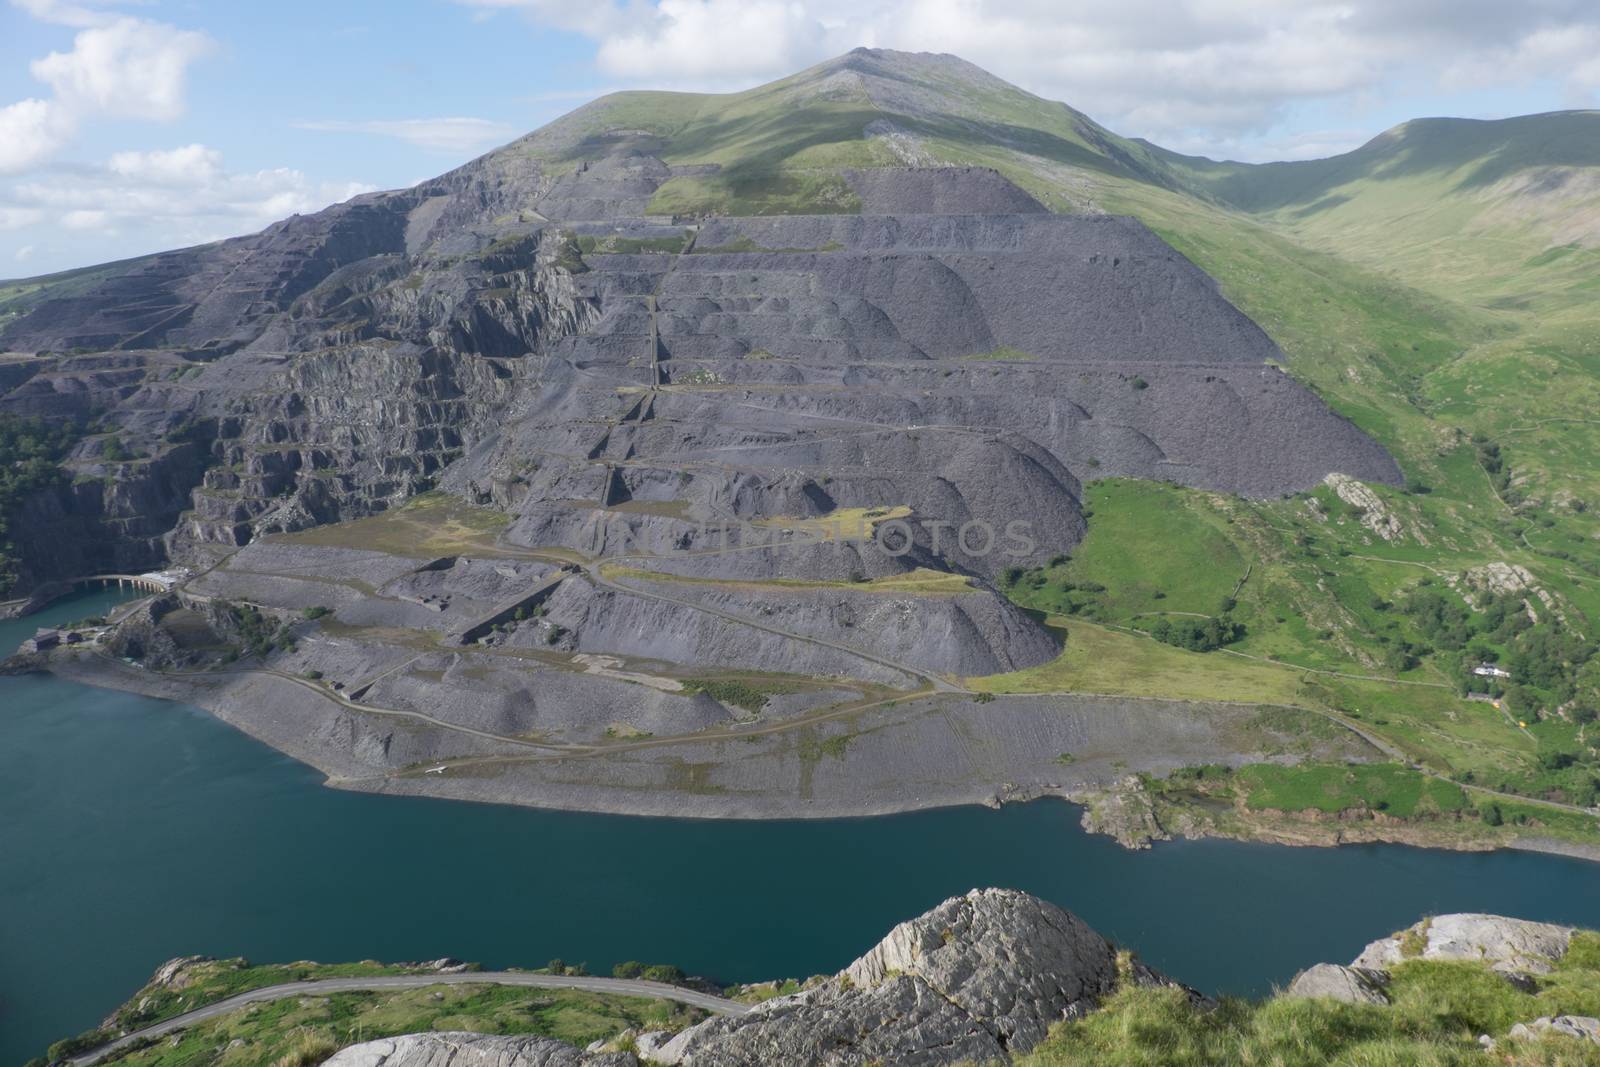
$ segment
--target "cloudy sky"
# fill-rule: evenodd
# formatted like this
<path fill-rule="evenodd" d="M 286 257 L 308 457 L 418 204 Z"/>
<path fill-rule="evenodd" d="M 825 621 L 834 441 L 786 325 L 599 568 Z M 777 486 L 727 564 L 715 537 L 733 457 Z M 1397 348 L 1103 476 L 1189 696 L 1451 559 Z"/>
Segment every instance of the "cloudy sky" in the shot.
<path fill-rule="evenodd" d="M 1421 114 L 1487 117 L 1600 105 L 1600 1 L 1587 0 L 384 0 L 307 3 L 302 0 L 0 0 L 0 277 L 21 277 L 249 232 L 290 213 L 311 211 L 364 190 L 401 186 L 441 172 L 607 91 L 624 86 L 729 91 L 761 83 L 860 45 L 957 53 L 1034 92 L 1069 102 L 1119 132 L 1198 154 L 1253 160 L 1312 157 L 1347 150 L 1390 125 Z"/>

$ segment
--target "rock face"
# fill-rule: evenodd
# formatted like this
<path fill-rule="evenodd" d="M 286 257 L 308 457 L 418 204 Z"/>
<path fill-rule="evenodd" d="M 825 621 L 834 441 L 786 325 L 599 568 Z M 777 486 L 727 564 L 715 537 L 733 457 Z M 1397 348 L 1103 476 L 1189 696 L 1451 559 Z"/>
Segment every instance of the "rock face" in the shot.
<path fill-rule="evenodd" d="M 1546 974 L 1566 954 L 1574 928 L 1486 914 L 1458 913 L 1423 920 L 1396 935 L 1369 943 L 1351 966 L 1377 970 L 1389 968 L 1408 959 L 1484 961 L 1502 972 Z"/>
<path fill-rule="evenodd" d="M 1392 483 L 1400 472 L 1383 448 L 1276 367 L 1282 353 L 1196 266 L 1134 218 L 1055 214 L 994 169 L 884 166 L 819 177 L 820 195 L 774 216 L 664 215 L 675 191 L 717 173 L 702 142 L 608 123 L 602 102 L 439 178 L 285 220 L 256 235 L 95 269 L 0 305 L 0 412 L 73 420 L 85 433 L 66 462 L 73 477 L 28 504 L 13 530 L 23 561 L 21 591 L 65 577 L 143 571 L 167 559 L 191 568 L 180 609 L 129 624 L 121 647 L 175 666 L 222 653 L 225 601 L 257 604 L 280 631 L 265 664 L 391 711 L 444 689 L 457 755 L 528 748 L 523 732 L 580 720 L 605 737 L 688 732 L 756 710 L 683 695 L 683 680 L 725 670 L 795 675 L 852 700 L 863 683 L 912 690 L 1037 666 L 1059 655 L 1059 637 L 1001 595 L 998 577 L 1069 552 L 1084 536 L 1083 479 L 1133 475 L 1263 498 L 1313 486 L 1331 472 Z M 953 60 L 858 53 L 800 76 L 822 96 L 869 85 L 879 106 L 870 124 L 962 105 L 960 89 L 941 103 L 893 72 L 910 63 L 960 70 L 960 85 L 999 84 Z M 315 744 L 388 764 L 429 747 L 347 703 L 319 719 Z M 443 501 L 464 514 L 431 524 L 397 516 L 387 538 L 344 526 L 318 544 L 311 529 Z M 408 674 L 419 643 L 505 654 L 492 664 L 436 655 Z M 238 714 L 257 735 L 293 733 L 255 701 Z M 647 685 L 573 666 L 605 657 Z"/>
<path fill-rule="evenodd" d="M 741 1017 L 711 1019 L 685 1031 L 653 1051 L 651 1062 L 707 1067 L 760 1063 L 845 1065 L 878 1062 L 911 1065 L 1002 1062 L 1037 1045 L 1054 1022 L 1081 1016 L 1117 987 L 1120 977 L 1116 948 L 1070 913 L 1025 894 L 1001 890 L 976 890 L 901 925 L 833 980 L 811 990 L 772 1000 Z M 1133 982 L 1167 984 L 1163 977 L 1134 964 Z"/>
<path fill-rule="evenodd" d="M 1299 973 L 1285 992 L 1286 996 L 1312 998 L 1323 997 L 1354 1004 L 1386 1004 L 1390 969 L 1411 960 L 1482 962 L 1526 993 L 1534 990 L 1532 975 L 1547 974 L 1566 955 L 1574 928 L 1480 913 L 1456 913 L 1425 919 L 1393 935 L 1369 943 L 1349 967 L 1324 962 Z"/>
<path fill-rule="evenodd" d="M 347 1047 L 325 1061 L 325 1067 L 630 1067 L 639 1061 L 627 1052 L 590 1054 L 556 1039 L 539 1037 L 498 1037 L 466 1032 L 442 1032 L 408 1035 L 372 1041 Z"/>
<path fill-rule="evenodd" d="M 1555 1017 L 1542 1017 L 1530 1023 L 1517 1023 L 1509 1030 L 1509 1036 L 1514 1039 L 1537 1040 L 1553 1036 L 1568 1037 L 1600 1045 L 1600 1019 L 1582 1016 L 1563 1015 Z"/>
<path fill-rule="evenodd" d="M 285 220 L 256 235 L 109 266 L 5 308 L 0 350 L 34 355 L 5 363 L 0 410 L 96 425 L 67 463 L 76 478 L 29 504 L 19 530 L 27 585 L 93 570 L 138 570 L 168 556 L 199 560 L 269 534 L 375 513 L 435 485 L 514 515 L 517 541 L 586 551 L 623 533 L 686 541 L 705 520 L 811 517 L 841 508 L 908 507 L 915 521 L 1029 523 L 1035 545 L 1015 560 L 918 533 L 914 556 L 897 566 L 932 565 L 987 576 L 1067 550 L 1083 533 L 1080 478 L 1131 474 L 1260 497 L 1310 487 L 1331 472 L 1395 482 L 1400 472 L 1383 449 L 1270 364 L 1282 353 L 1199 269 L 1132 218 L 1054 215 L 993 169 L 893 166 L 838 173 L 836 195 L 788 217 L 672 218 L 649 214 L 662 187 L 716 172 L 715 164 L 667 163 L 679 148 L 657 135 L 605 127 L 599 104 L 432 181 Z M 872 54 L 808 72 L 822 94 L 835 76 L 851 84 L 915 58 Z M 909 93 L 903 79 L 872 78 L 884 115 L 962 105 Z M 768 561 L 769 574 L 822 566 L 805 555 Z M 828 565 L 835 579 L 863 566 L 843 559 Z"/>
<path fill-rule="evenodd" d="M 1381 971 L 1324 963 L 1315 965 L 1297 975 L 1285 992 L 1286 996 L 1304 998 L 1326 998 L 1353 1004 L 1386 1004 L 1390 1002 L 1382 989 L 1387 982 L 1387 974 Z"/>
<path fill-rule="evenodd" d="M 867 1067 L 878 1064 L 911 1067 L 1007 1064 L 1041 1044 L 1054 1024 L 1091 1014 L 1111 992 L 1129 985 L 1179 988 L 1203 1012 L 1217 1005 L 1127 957 L 1069 912 L 1016 890 L 983 889 L 951 899 L 902 924 L 836 976 L 811 980 L 802 992 L 771 999 L 738 1014 L 716 1016 L 678 1033 L 625 1031 L 581 1050 L 552 1039 L 449 1032 L 416 1034 L 368 1042 L 344 1049 L 326 1061 L 327 1067 L 643 1067 L 654 1064 L 693 1067 Z M 1372 945 L 1362 958 L 1389 959 L 1389 942 L 1407 946 L 1400 958 L 1532 966 L 1556 962 L 1566 953 L 1572 929 L 1483 914 L 1439 916 Z M 1383 1008 L 1389 974 L 1359 963 L 1351 967 L 1320 964 L 1299 974 L 1283 996 L 1328 999 Z M 1507 1036 L 1516 1041 L 1572 1040 L 1600 1045 L 1600 1019 L 1560 1014 L 1514 1025 Z M 157 976 L 171 982 L 191 960 L 175 960 Z M 1539 1062 L 1566 1062 L 1554 1048 Z M 1478 1043 L 1494 1052 L 1496 1039 L 1484 1034 Z M 1317 1050 L 1337 1058 L 1338 1048 Z"/>

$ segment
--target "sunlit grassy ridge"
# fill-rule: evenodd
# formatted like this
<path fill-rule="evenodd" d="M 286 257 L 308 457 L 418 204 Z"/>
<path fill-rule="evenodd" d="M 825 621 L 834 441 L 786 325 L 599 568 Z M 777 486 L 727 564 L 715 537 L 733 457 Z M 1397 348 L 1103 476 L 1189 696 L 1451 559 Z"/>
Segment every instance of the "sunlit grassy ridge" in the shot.
<path fill-rule="evenodd" d="M 1338 1064 L 1403 1067 L 1504 1062 L 1526 1065 L 1600 1065 L 1600 1046 L 1565 1038 L 1509 1042 L 1505 1036 L 1516 1023 L 1559 1014 L 1592 1015 L 1600 1013 L 1599 936 L 1583 931 L 1574 937 L 1573 948 L 1552 974 L 1538 980 L 1534 993 L 1520 991 L 1485 965 L 1476 962 L 1410 961 L 1397 966 L 1386 990 L 1393 1004 L 1382 1006 L 1277 997 L 1257 1002 L 1227 999 L 1215 1010 L 1196 1009 L 1179 990 L 1126 987 L 1082 1020 L 1059 1024 L 1047 1041 L 1017 1062 L 1028 1067 L 1111 1067 L 1158 1064 L 1186 1067 Z M 1496 1054 L 1486 1054 L 1477 1041 L 1485 1033 L 1501 1042 Z"/>

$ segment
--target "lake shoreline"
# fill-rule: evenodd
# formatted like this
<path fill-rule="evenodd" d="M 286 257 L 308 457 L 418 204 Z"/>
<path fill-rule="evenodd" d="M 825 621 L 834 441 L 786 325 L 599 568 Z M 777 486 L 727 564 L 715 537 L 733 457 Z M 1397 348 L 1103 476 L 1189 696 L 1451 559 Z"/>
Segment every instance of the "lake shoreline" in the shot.
<path fill-rule="evenodd" d="M 0 905 L 31 920 L 12 929 L 0 989 L 0 1060 L 20 1063 L 55 1038 L 91 1027 L 164 961 L 182 955 L 289 960 L 429 960 L 451 955 L 503 969 L 564 957 L 603 973 L 626 959 L 665 961 L 733 982 L 836 971 L 897 920 L 980 884 L 1019 888 L 1071 909 L 1122 943 L 1139 944 L 1150 964 L 1198 988 L 1257 996 L 1317 960 L 1350 958 L 1376 929 L 1398 929 L 1422 915 L 1471 910 L 1600 927 L 1600 867 L 1577 859 L 1512 851 L 1472 853 L 1381 845 L 1287 849 L 1257 842 L 1176 840 L 1141 856 L 1081 827 L 1082 809 L 1060 802 L 955 805 L 882 817 L 757 819 L 629 817 L 321 788 L 327 776 L 193 705 L 193 690 L 149 674 L 137 680 L 165 699 L 84 685 L 47 672 L 0 678 L 0 806 L 28 817 L 0 821 Z M 1183 716 L 1137 704 L 1069 706 L 1041 699 L 1032 703 L 1125 749 L 1151 727 L 1179 722 L 1215 746 L 1249 714 L 1241 708 Z M 892 756 L 909 725 L 968 720 L 936 708 L 867 724 L 842 754 L 871 763 Z M 257 706 L 257 728 L 305 733 L 308 722 L 347 733 L 360 724 L 329 713 L 325 701 L 313 721 Z M 108 613 L 120 598 L 105 591 L 50 608 L 40 623 Z M 827 754 L 811 766 L 820 795 L 847 766 Z M 225 680 L 237 701 L 295 683 Z M 998 701 L 979 709 L 1001 719 L 1028 709 Z M 1026 734 L 1048 757 L 1060 734 Z M 866 801 L 908 803 L 904 792 L 862 794 Z M 6 637 L 17 643 L 34 627 L 11 622 Z M 713 803 L 720 799 L 678 790 L 677 801 Z M 1083 745 L 1078 772 L 1097 761 Z M 686 816 L 691 802 L 658 813 Z M 1131 720 L 1126 736 L 1103 732 Z"/>
<path fill-rule="evenodd" d="M 1090 818 L 1096 800 L 1116 792 L 1115 784 L 1061 766 L 1049 782 L 956 783 L 941 792 L 902 793 L 895 797 L 730 797 L 617 789 L 578 782 L 497 786 L 493 778 L 459 781 L 428 777 L 427 772 L 377 773 L 329 755 L 330 749 L 285 736 L 284 721 L 244 714 L 229 678 L 204 675 L 182 676 L 148 671 L 86 652 L 48 657 L 48 672 L 73 682 L 194 705 L 257 740 L 321 772 L 326 788 L 379 795 L 423 797 L 560 812 L 655 818 L 685 818 L 738 821 L 860 819 L 975 805 L 993 808 L 1053 797 L 1079 807 L 1085 831 L 1111 837 L 1122 847 L 1136 851 L 1173 838 L 1227 840 L 1302 848 L 1335 848 L 1352 845 L 1389 844 L 1457 852 L 1523 851 L 1600 863 L 1600 846 L 1534 834 L 1494 838 L 1472 837 L 1427 822 L 1349 823 L 1333 826 L 1313 820 L 1246 820 L 1224 828 L 1204 819 L 1181 819 L 1169 832 L 1158 827 L 1152 835 L 1137 817 L 1132 826 Z M 294 687 L 291 697 L 349 712 L 334 696 L 317 694 L 309 687 Z M 271 679 L 266 672 L 241 672 Z"/>

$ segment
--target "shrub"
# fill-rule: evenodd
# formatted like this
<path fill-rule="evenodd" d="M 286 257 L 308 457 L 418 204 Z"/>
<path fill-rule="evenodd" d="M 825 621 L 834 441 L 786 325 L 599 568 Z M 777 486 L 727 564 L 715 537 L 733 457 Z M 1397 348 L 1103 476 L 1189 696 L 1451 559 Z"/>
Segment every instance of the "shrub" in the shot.
<path fill-rule="evenodd" d="M 646 967 L 641 975 L 644 979 L 665 984 L 678 985 L 685 981 L 686 976 L 680 968 L 669 964 L 658 964 Z"/>
<path fill-rule="evenodd" d="M 328 1035 L 313 1031 L 301 1031 L 278 1058 L 273 1062 L 273 1067 L 312 1067 L 323 1062 L 339 1049 L 339 1044 Z"/>

